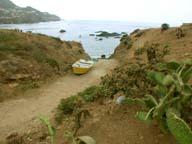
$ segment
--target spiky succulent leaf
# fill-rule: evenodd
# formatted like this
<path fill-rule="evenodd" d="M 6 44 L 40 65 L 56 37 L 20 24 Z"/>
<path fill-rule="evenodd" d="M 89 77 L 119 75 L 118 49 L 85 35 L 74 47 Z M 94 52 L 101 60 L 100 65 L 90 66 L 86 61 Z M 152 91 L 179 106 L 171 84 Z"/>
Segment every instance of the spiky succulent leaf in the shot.
<path fill-rule="evenodd" d="M 157 63 L 156 65 L 156 69 L 159 71 L 163 71 L 167 70 L 166 64 L 164 63 Z"/>
<path fill-rule="evenodd" d="M 179 63 L 172 61 L 173 62 L 168 62 L 167 65 L 166 65 L 168 69 L 175 71 L 181 66 Z"/>
<path fill-rule="evenodd" d="M 185 95 L 192 95 L 192 87 L 190 85 L 186 84 L 185 83 L 182 93 Z"/>
<path fill-rule="evenodd" d="M 129 104 L 127 105 L 132 104 L 138 104 L 140 106 L 145 106 L 145 102 L 141 99 L 137 98 L 127 98 L 129 97 L 125 98 L 123 102 L 125 104 Z"/>
<path fill-rule="evenodd" d="M 185 83 L 189 81 L 192 75 L 192 65 L 191 67 L 184 71 L 182 75 L 182 79 L 184 83 L 185 81 Z"/>
<path fill-rule="evenodd" d="M 158 103 L 155 98 L 151 95 L 145 95 L 144 101 L 147 107 L 151 108 L 157 106 L 158 104 Z"/>
<path fill-rule="evenodd" d="M 157 85 L 154 89 L 154 92 L 161 98 L 165 96 L 166 96 L 167 92 L 167 88 L 165 86 L 161 85 Z"/>
<path fill-rule="evenodd" d="M 176 108 L 172 107 L 168 109 L 166 113 L 167 118 L 168 117 L 172 116 L 173 112 L 176 116 L 180 117 L 181 115 L 181 114 Z"/>
<path fill-rule="evenodd" d="M 136 118 L 149 124 L 149 123 L 153 122 L 152 121 L 151 117 L 147 117 L 147 114 L 149 113 L 145 112 L 137 112 L 135 116 Z M 147 119 L 146 120 L 146 118 L 147 118 Z"/>
<path fill-rule="evenodd" d="M 135 103 L 135 99 L 131 98 L 128 98 L 128 97 L 124 99 L 123 102 L 125 104 L 129 104 L 127 105 Z"/>
<path fill-rule="evenodd" d="M 166 86 L 170 86 L 172 84 L 174 80 L 172 76 L 170 75 L 166 75 L 164 79 L 163 80 L 163 85 Z"/>
<path fill-rule="evenodd" d="M 166 76 L 162 73 L 161 72 L 149 71 L 148 74 L 149 79 L 155 83 L 156 84 L 163 85 L 163 80 L 165 77 Z"/>
<path fill-rule="evenodd" d="M 184 120 L 178 117 L 176 114 L 172 113 L 172 115 L 171 113 L 167 119 L 167 121 L 168 127 L 170 131 L 177 141 L 181 144 L 191 144 L 192 142 L 192 132 L 191 130 Z"/>
<path fill-rule="evenodd" d="M 55 129 L 51 124 L 46 116 L 42 115 L 40 115 L 39 118 L 43 123 L 47 126 L 48 130 L 50 136 L 54 136 L 56 133 Z"/>

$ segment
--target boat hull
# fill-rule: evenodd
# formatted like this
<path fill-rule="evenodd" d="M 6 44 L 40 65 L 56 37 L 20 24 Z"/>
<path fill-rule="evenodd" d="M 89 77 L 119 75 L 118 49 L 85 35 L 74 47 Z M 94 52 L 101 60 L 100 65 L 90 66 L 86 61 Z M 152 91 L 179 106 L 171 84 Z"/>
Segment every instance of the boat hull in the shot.
<path fill-rule="evenodd" d="M 73 67 L 73 73 L 76 74 L 83 74 L 87 73 L 90 69 L 91 68 L 85 68 L 77 67 Z"/>

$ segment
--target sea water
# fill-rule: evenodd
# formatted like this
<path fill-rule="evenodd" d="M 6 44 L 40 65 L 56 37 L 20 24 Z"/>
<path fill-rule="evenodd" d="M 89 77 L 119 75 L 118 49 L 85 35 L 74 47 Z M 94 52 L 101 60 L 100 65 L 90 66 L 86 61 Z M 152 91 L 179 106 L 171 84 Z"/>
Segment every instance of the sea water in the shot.
<path fill-rule="evenodd" d="M 149 23 L 124 22 L 120 21 L 93 21 L 87 20 L 69 21 L 61 20 L 63 21 L 51 22 L 47 22 L 31 24 L 4 24 L 0 25 L 0 29 L 20 29 L 24 31 L 25 32 L 31 31 L 33 33 L 38 33 L 45 34 L 51 36 L 58 37 L 62 40 L 71 41 L 77 41 L 82 43 L 83 47 L 88 54 L 93 58 L 98 58 L 102 56 L 100 55 L 106 55 L 106 57 L 108 57 L 112 54 L 119 43 L 120 42 L 120 38 L 110 37 L 106 38 L 102 38 L 102 40 L 101 40 L 96 36 L 90 36 L 90 34 L 96 34 L 96 32 L 100 31 L 115 32 L 120 33 L 125 32 L 129 34 L 131 32 L 136 29 L 142 29 L 154 27 L 159 27 L 160 25 L 159 24 Z M 60 33 L 61 28 L 67 31 L 64 33 Z"/>

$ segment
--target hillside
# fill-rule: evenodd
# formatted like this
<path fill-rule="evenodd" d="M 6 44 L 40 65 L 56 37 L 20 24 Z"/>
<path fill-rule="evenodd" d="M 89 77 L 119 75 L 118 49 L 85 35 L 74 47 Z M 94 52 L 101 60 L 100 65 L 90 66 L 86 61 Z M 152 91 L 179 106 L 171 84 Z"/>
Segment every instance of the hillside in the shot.
<path fill-rule="evenodd" d="M 77 91 L 83 84 L 82 83 L 86 84 L 91 81 L 95 74 L 98 76 L 98 70 L 103 73 L 103 67 L 109 66 L 109 72 L 101 78 L 99 85 L 93 85 L 89 84 L 90 87 L 81 92 L 72 93 L 74 88 L 70 76 L 66 76 L 64 80 L 51 84 L 42 91 L 36 92 L 38 96 L 42 97 L 50 96 L 55 99 L 55 95 L 61 95 L 61 99 L 57 107 L 52 111 L 52 115 L 40 117 L 46 121 L 46 126 L 39 124 L 34 121 L 39 121 L 37 117 L 33 119 L 36 126 L 37 127 L 28 127 L 26 131 L 10 133 L 6 138 L 7 143 L 24 143 L 35 144 L 40 142 L 49 143 L 53 142 L 58 143 L 71 143 L 75 141 L 82 143 L 87 139 L 83 140 L 82 136 L 91 136 L 98 144 L 179 144 L 191 144 L 192 140 L 192 84 L 192 40 L 192 24 L 185 24 L 180 27 L 163 29 L 159 28 L 142 30 L 136 30 L 129 35 L 124 35 L 121 39 L 120 45 L 116 49 L 114 54 L 111 59 L 102 64 L 98 62 L 91 72 L 85 75 L 76 78 L 80 81 L 75 81 Z M 10 109 L 10 104 L 14 107 L 18 106 L 23 112 L 23 107 L 30 105 L 29 112 L 25 111 L 27 114 L 34 113 L 34 109 L 30 108 L 32 104 L 26 104 L 26 100 L 20 100 L 6 103 L 2 107 L 4 122 L 2 126 L 6 132 L 8 123 L 12 125 L 9 119 L 16 121 L 15 118 L 11 118 L 7 112 L 12 111 L 12 106 Z M 49 123 L 48 118 L 56 133 L 52 134 L 48 133 L 50 130 L 49 124 L 47 131 L 47 123 Z M 43 99 L 49 108 L 52 104 Z M 26 119 L 20 117 L 16 120 L 22 121 Z M 20 113 L 17 108 L 13 113 Z M 38 109 L 45 110 L 43 106 Z M 57 64 L 55 69 L 58 70 Z M 115 69 L 111 70 L 114 66 Z M 18 117 L 18 115 L 13 116 Z"/>
<path fill-rule="evenodd" d="M 18 6 L 17 6 L 12 2 L 9 0 L 0 0 L 0 24 L 8 24 L 17 23 L 15 24 L 24 23 L 33 23 L 42 22 L 53 21 L 57 21 L 61 19 L 55 15 L 50 14 L 46 12 L 41 12 L 31 7 L 22 8 Z"/>
<path fill-rule="evenodd" d="M 147 47 L 153 44 L 159 46 L 156 46 L 160 49 L 164 48 L 162 47 L 166 47 L 170 50 L 169 55 L 166 56 L 165 59 L 174 60 L 172 59 L 178 60 L 182 60 L 186 58 L 192 58 L 192 40 L 191 42 L 192 34 L 192 24 L 184 24 L 180 27 L 170 28 L 169 29 L 165 31 L 161 31 L 161 29 L 159 28 L 148 29 L 142 30 L 137 30 L 135 31 L 129 36 L 123 38 L 122 37 L 121 42 L 119 46 L 118 45 L 114 53 L 114 57 L 121 61 L 129 61 L 132 59 L 139 59 L 146 60 L 146 54 L 145 52 Z M 140 55 L 136 53 L 140 51 Z"/>
<path fill-rule="evenodd" d="M 24 33 L 17 30 L 0 30 L 0 100 L 6 99 L 7 97 L 16 95 L 17 91 L 18 90 L 22 91 L 28 89 L 38 87 L 38 82 L 43 81 L 48 78 L 54 77 L 58 75 L 61 75 L 67 72 L 71 69 L 71 64 L 80 58 L 90 58 L 84 51 L 81 44 L 76 42 L 72 42 L 62 41 L 58 38 L 51 37 L 39 34 Z"/>

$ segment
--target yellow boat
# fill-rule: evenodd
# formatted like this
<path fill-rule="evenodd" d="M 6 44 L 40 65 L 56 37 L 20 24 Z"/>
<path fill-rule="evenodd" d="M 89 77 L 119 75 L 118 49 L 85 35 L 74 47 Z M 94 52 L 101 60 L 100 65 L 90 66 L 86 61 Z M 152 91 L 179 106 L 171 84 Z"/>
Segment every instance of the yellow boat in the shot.
<path fill-rule="evenodd" d="M 88 61 L 81 59 L 77 61 L 72 65 L 74 75 L 75 74 L 85 74 L 86 73 L 93 67 L 94 63 L 93 61 Z"/>

